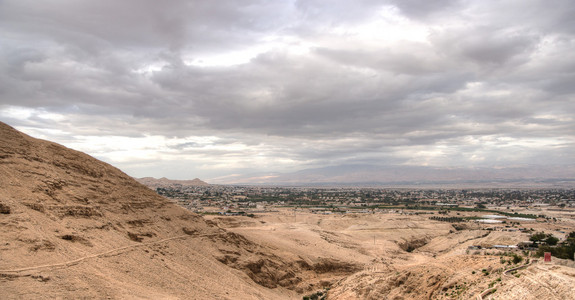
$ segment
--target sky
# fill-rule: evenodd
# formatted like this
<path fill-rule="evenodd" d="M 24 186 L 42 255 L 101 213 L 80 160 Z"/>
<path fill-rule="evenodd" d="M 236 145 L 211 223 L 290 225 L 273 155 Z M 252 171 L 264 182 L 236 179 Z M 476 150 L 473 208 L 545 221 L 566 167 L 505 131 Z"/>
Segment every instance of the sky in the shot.
<path fill-rule="evenodd" d="M 575 1 L 497 0 L 467 1 L 445 0 L 331 1 L 235 0 L 203 1 L 109 0 L 0 0 L 0 120 L 35 137 L 51 140 L 101 159 L 136 177 L 150 176 L 223 182 L 237 175 L 267 172 L 292 172 L 303 169 L 345 165 L 462 167 L 502 168 L 510 166 L 575 165 Z"/>

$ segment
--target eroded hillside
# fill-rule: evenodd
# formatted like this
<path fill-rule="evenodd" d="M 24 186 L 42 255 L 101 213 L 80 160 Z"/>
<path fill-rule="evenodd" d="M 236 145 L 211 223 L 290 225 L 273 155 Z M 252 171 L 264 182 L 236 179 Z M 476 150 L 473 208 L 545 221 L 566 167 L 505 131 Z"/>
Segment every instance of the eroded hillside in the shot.
<path fill-rule="evenodd" d="M 316 277 L 318 265 L 304 257 L 282 256 L 283 252 L 259 245 L 241 236 L 207 223 L 200 217 L 171 203 L 112 166 L 94 159 L 87 155 L 50 142 L 33 139 L 0 122 L 0 203 L 2 207 L 0 241 L 0 282 L 3 298 L 79 298 L 145 298 L 276 299 L 301 297 L 293 290 L 306 291 L 306 277 Z"/>
<path fill-rule="evenodd" d="M 505 257 L 486 251 L 469 252 L 467 247 L 475 245 L 513 244 L 529 239 L 523 232 L 488 231 L 473 223 L 455 225 L 428 219 L 426 214 L 386 213 L 321 215 L 286 209 L 258 214 L 252 218 L 244 216 L 199 216 L 174 204 L 115 168 L 84 154 L 50 142 L 33 139 L 0 122 L 0 279 L 2 299 L 75 299 L 79 298 L 112 299 L 298 299 L 319 291 L 329 299 L 472 299 L 482 294 L 495 299 L 575 299 L 573 267 L 524 260 L 521 271 L 508 272 L 514 266 L 505 262 Z"/>

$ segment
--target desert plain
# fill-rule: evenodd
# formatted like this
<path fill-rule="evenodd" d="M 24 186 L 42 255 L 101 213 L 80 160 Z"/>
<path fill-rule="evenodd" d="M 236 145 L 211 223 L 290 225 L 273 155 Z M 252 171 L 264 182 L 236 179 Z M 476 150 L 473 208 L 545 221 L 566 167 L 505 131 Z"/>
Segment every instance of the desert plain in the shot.
<path fill-rule="evenodd" d="M 50 142 L 31 138 L 0 122 L 0 299 L 11 299 L 481 299 L 575 299 L 575 271 L 573 261 L 554 258 L 546 263 L 528 250 L 492 248 L 497 245 L 514 245 L 527 240 L 532 232 L 566 233 L 575 230 L 575 221 L 571 210 L 544 211 L 552 220 L 517 221 L 513 228 L 469 221 L 456 224 L 432 219 L 436 214 L 426 211 L 388 210 L 326 214 L 300 208 L 277 208 L 247 216 L 199 215 L 180 206 L 138 182 L 118 169 L 84 154 Z M 481 213 L 452 211 L 443 216 L 463 217 L 480 217 Z M 521 257 L 521 262 L 510 263 L 514 254 Z M 520 231 L 515 228 L 529 228 L 529 232 Z"/>

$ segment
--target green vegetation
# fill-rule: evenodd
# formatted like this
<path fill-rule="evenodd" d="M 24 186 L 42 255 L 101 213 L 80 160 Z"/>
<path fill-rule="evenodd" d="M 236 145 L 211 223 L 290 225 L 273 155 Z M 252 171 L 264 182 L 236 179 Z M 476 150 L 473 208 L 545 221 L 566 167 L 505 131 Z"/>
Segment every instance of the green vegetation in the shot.
<path fill-rule="evenodd" d="M 489 283 L 488 287 L 491 288 L 497 283 L 497 281 L 493 281 Z"/>
<path fill-rule="evenodd" d="M 327 299 L 327 292 L 323 291 L 319 291 L 310 295 L 304 296 L 303 295 L 303 300 L 323 300 Z"/>
<path fill-rule="evenodd" d="M 204 215 L 220 215 L 220 213 L 218 212 L 199 212 L 199 214 Z"/>
<path fill-rule="evenodd" d="M 502 254 L 504 255 L 500 257 L 500 263 L 503 264 L 507 263 L 509 265 L 514 264 L 518 264 L 524 260 L 524 259 L 522 256 L 512 252 L 507 252 Z M 503 258 L 506 256 L 511 257 L 511 258 L 507 260 Z"/>
<path fill-rule="evenodd" d="M 550 246 L 558 245 L 557 244 L 559 240 L 559 239 L 555 237 L 551 234 L 546 234 L 543 232 L 538 232 L 531 235 L 530 240 L 531 241 L 535 243 L 540 243 L 542 242 Z"/>
<path fill-rule="evenodd" d="M 496 210 L 488 209 L 475 208 L 459 207 L 450 207 L 447 212 L 452 211 L 475 212 L 480 212 L 498 214 L 507 216 L 512 217 L 516 217 L 536 219 L 538 216 L 531 214 L 520 214 L 516 212 L 514 213 L 510 213 Z M 374 206 L 364 207 L 362 208 L 373 208 L 390 209 L 394 209 L 401 210 L 399 209 L 418 210 L 429 210 L 442 211 L 446 208 L 435 206 L 395 206 L 379 205 Z"/>
<path fill-rule="evenodd" d="M 573 260 L 575 252 L 575 231 L 569 233 L 566 241 L 557 246 L 547 245 L 541 245 L 536 253 L 536 257 L 542 257 L 545 252 L 550 252 L 554 256 L 558 258 L 564 259 L 568 259 Z"/>
<path fill-rule="evenodd" d="M 514 253 L 512 256 L 513 256 L 512 261 L 513 264 L 517 264 L 521 262 L 522 260 L 523 262 L 523 257 Z"/>
<path fill-rule="evenodd" d="M 434 216 L 429 218 L 429 219 L 432 220 L 440 221 L 453 223 L 460 222 L 465 222 L 465 219 L 458 217 L 441 217 Z"/>

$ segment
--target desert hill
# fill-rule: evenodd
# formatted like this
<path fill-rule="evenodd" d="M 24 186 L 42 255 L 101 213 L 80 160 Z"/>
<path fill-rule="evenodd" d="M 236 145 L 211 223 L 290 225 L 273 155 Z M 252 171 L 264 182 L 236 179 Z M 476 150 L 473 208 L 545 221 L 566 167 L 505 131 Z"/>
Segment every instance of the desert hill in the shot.
<path fill-rule="evenodd" d="M 87 155 L 50 142 L 32 138 L 0 122 L 0 282 L 2 298 L 33 299 L 54 298 L 241 299 L 292 299 L 302 298 L 294 290 L 305 292 L 309 280 L 322 280 L 317 268 L 326 264 L 325 260 L 298 257 L 277 249 L 258 245 L 239 235 L 209 224 L 200 217 L 170 202 L 117 169 Z M 332 267 L 338 269 L 337 261 Z"/>
<path fill-rule="evenodd" d="M 164 187 L 189 186 L 209 186 L 209 184 L 203 181 L 198 178 L 191 180 L 173 180 L 163 177 L 158 179 L 151 177 L 145 177 L 141 178 L 136 178 L 136 181 L 153 189 L 160 187 Z"/>
<path fill-rule="evenodd" d="M 0 299 L 13 299 L 298 299 L 319 291 L 328 295 L 328 299 L 472 299 L 494 286 L 499 290 L 488 295 L 486 299 L 574 299 L 575 274 L 570 261 L 562 264 L 529 263 L 518 274 L 508 273 L 509 265 L 501 261 L 506 257 L 490 253 L 469 253 L 468 247 L 475 245 L 513 244 L 528 239 L 527 233 L 483 230 L 480 225 L 471 223 L 456 227 L 449 223 L 431 220 L 425 215 L 391 212 L 368 214 L 358 213 L 323 215 L 287 208 L 258 214 L 256 218 L 208 215 L 201 217 L 174 204 L 119 170 L 87 155 L 50 142 L 32 138 L 0 122 Z M 566 218 L 561 225 L 574 229 L 575 222 Z M 531 224 L 537 228 L 546 224 Z"/>
<path fill-rule="evenodd" d="M 575 281 L 573 262 L 556 259 L 550 264 L 546 264 L 533 257 L 526 258 L 518 265 L 510 265 L 501 261 L 510 258 L 492 250 L 470 251 L 468 247 L 474 245 L 515 244 L 528 238 L 526 233 L 483 230 L 478 224 L 466 223 L 456 228 L 449 223 L 429 220 L 425 215 L 408 215 L 399 213 L 327 215 L 298 212 L 297 219 L 291 211 L 263 214 L 255 220 L 244 217 L 205 216 L 211 221 L 228 230 L 242 235 L 262 245 L 269 244 L 299 255 L 314 254 L 364 266 L 351 275 L 330 282 L 327 299 L 473 299 L 493 287 L 497 290 L 483 299 L 575 299 L 573 285 Z M 525 267 L 515 274 L 505 271 L 518 266 Z"/>

